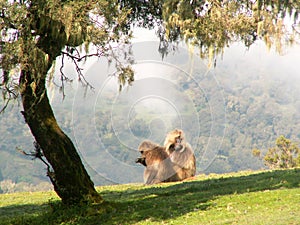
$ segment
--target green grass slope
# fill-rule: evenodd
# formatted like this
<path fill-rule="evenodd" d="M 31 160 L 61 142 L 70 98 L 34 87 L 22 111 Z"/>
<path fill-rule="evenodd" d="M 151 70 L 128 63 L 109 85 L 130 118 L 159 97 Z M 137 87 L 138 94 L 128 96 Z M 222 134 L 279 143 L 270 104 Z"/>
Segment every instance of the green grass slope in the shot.
<path fill-rule="evenodd" d="M 147 186 L 140 184 L 134 184 L 107 186 L 99 187 L 98 190 L 107 202 L 103 204 L 80 207 L 63 207 L 54 192 L 18 193 L 0 195 L 0 224 L 123 224 L 215 224 L 285 224 L 300 224 L 300 169 L 261 172 L 244 172 L 218 175 L 198 176 L 192 180 L 181 182 Z"/>

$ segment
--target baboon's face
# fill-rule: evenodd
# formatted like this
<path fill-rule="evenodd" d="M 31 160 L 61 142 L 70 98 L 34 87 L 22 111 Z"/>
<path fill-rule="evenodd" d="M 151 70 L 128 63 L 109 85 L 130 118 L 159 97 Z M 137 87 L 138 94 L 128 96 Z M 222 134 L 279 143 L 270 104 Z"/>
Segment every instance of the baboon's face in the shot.
<path fill-rule="evenodd" d="M 183 147 L 183 137 L 182 139 L 181 135 L 178 135 L 177 137 L 176 135 L 173 146 L 175 150 L 176 151 L 180 151 Z"/>
<path fill-rule="evenodd" d="M 146 161 L 146 152 L 154 148 L 155 148 L 156 144 L 150 141 L 143 141 L 140 145 L 138 149 L 139 153 L 140 151 L 141 156 L 136 159 L 135 162 L 138 163 L 143 164 L 141 165 L 147 166 Z"/>
<path fill-rule="evenodd" d="M 176 151 L 181 151 L 184 147 L 185 143 L 184 145 L 185 140 L 184 139 L 184 134 L 182 130 L 176 129 L 168 134 L 167 139 L 168 141 L 165 143 L 169 143 L 169 147 L 167 147 Z"/>

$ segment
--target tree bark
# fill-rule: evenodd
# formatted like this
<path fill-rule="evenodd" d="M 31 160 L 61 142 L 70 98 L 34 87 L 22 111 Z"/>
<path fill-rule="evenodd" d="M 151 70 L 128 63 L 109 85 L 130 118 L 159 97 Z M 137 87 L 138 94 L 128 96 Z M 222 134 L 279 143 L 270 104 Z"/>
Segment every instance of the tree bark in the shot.
<path fill-rule="evenodd" d="M 22 111 L 26 122 L 28 125 L 36 141 L 40 146 L 44 155 L 51 166 L 53 171 L 48 174 L 54 186 L 55 191 L 65 204 L 76 204 L 84 202 L 95 202 L 99 203 L 104 201 L 94 188 L 94 185 L 85 169 L 81 160 L 70 138 L 62 131 L 57 122 L 47 96 L 46 85 L 46 81 L 47 73 L 51 66 L 54 60 L 51 56 L 49 60 L 42 51 L 40 56 L 34 58 L 38 61 L 28 60 L 27 65 L 23 65 L 19 82 L 22 101 L 24 111 Z M 39 51 L 40 50 L 36 50 L 38 55 Z"/>

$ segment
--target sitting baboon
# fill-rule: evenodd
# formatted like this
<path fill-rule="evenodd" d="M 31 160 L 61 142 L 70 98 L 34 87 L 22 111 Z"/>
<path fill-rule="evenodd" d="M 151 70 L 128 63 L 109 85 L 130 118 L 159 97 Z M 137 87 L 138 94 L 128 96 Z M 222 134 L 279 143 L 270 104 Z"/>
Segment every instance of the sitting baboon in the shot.
<path fill-rule="evenodd" d="M 167 182 L 178 181 L 179 179 L 176 173 L 173 168 L 173 165 L 164 147 L 158 145 L 150 141 L 144 141 L 139 145 L 139 150 L 142 156 L 136 159 L 136 163 L 140 163 L 146 167 L 144 173 L 144 180 L 145 184 L 154 184 L 163 182 Z"/>
<path fill-rule="evenodd" d="M 184 133 L 182 130 L 176 129 L 168 133 L 164 143 L 165 149 L 169 156 L 173 164 L 174 164 L 173 167 L 177 174 L 180 180 L 181 180 L 194 176 L 196 172 L 196 161 L 193 150 L 192 149 L 190 145 L 186 142 L 185 138 Z"/>

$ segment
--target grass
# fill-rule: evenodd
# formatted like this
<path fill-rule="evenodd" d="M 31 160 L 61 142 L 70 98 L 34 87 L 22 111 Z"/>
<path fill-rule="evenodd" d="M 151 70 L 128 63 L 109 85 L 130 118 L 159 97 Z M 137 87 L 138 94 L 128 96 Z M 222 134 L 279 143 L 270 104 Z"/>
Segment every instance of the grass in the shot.
<path fill-rule="evenodd" d="M 54 192 L 17 193 L 0 195 L 0 224 L 124 224 L 217 224 L 286 224 L 293 225 L 300 224 L 300 168 L 291 170 L 284 170 L 261 172 L 244 172 L 218 175 L 214 174 L 206 176 L 202 175 L 198 176 L 193 180 L 149 186 L 145 186 L 141 184 L 134 184 L 106 186 L 96 188 L 106 200 L 104 204 L 69 208 L 62 205 Z"/>

